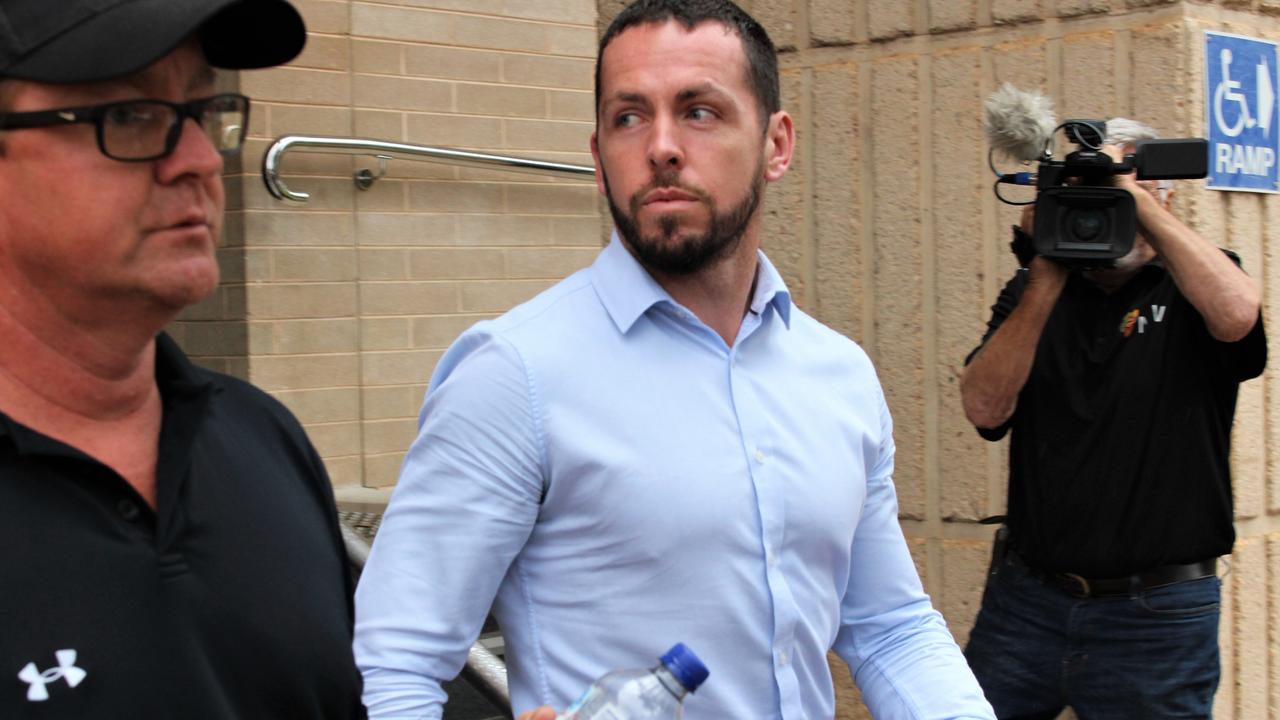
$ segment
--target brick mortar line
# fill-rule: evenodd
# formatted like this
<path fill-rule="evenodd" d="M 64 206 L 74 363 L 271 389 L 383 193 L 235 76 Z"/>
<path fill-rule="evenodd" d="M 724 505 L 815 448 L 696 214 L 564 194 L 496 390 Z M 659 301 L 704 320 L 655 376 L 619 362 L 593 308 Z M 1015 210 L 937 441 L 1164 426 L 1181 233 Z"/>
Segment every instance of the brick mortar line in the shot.
<path fill-rule="evenodd" d="M 389 3 L 370 2 L 366 0 L 357 0 L 349 4 L 352 10 L 357 6 L 380 7 L 415 12 L 446 15 L 457 17 L 470 17 L 499 20 L 526 24 L 583 29 L 590 29 L 593 33 L 597 32 L 596 21 L 589 24 L 576 23 L 546 19 L 528 18 L 499 14 L 472 12 L 442 8 L 435 8 Z"/>

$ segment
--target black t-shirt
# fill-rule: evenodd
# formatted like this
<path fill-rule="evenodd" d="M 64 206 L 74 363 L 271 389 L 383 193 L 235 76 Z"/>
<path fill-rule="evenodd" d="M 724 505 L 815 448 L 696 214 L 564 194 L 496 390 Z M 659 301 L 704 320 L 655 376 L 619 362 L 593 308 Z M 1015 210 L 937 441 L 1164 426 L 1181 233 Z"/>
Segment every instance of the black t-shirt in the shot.
<path fill-rule="evenodd" d="M 1179 291 L 1167 269 L 1151 263 L 1111 295 L 1076 273 L 1071 275 L 1043 330 L 1029 379 L 1019 395 L 1016 410 L 1004 427 L 980 433 L 994 441 L 1011 429 L 1008 519 L 1013 547 L 1031 564 L 1045 569 L 1098 577 L 1121 576 L 1162 565 L 1191 562 L 1230 553 L 1234 539 L 1229 447 L 1238 383 L 1261 374 L 1266 362 L 1266 340 L 1261 316 L 1248 336 L 1234 344 L 1216 341 L 1197 311 Z M 984 343 L 1016 306 L 1027 284 L 1025 269 L 1006 285 L 995 305 Z"/>
<path fill-rule="evenodd" d="M 0 718 L 191 718 L 363 718 L 360 678 L 351 652 L 352 618 L 350 582 L 329 483 L 320 460 L 298 424 L 282 405 L 248 384 L 192 366 L 168 337 L 158 338 L 157 377 L 163 402 L 155 513 L 119 475 L 89 456 L 0 415 L 0 700 Z"/>

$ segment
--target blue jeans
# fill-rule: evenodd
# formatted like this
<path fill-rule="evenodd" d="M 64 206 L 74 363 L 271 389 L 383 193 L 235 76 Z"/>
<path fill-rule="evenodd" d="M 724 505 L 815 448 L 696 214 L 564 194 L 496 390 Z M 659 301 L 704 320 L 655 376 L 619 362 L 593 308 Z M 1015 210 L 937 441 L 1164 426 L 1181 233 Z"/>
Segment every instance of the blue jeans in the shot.
<path fill-rule="evenodd" d="M 1039 579 L 1020 563 L 1006 559 L 997 564 L 995 576 L 989 578 L 979 614 L 964 654 L 1000 720 L 1051 720 L 1069 705 L 1081 720 L 1160 718 L 1209 718 L 1220 674 L 1218 632 L 1221 581 L 1215 576 L 1137 592 L 1127 597 L 1078 599 Z"/>

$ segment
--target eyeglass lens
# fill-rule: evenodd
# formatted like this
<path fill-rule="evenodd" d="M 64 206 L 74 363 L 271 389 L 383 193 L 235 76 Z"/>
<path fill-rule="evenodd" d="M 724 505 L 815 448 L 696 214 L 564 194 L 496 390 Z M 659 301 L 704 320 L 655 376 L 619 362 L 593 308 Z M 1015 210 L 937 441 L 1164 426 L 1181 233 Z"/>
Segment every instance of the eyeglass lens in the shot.
<path fill-rule="evenodd" d="M 105 112 L 101 120 L 102 143 L 106 154 L 116 159 L 131 160 L 160 157 L 170 153 L 179 140 L 185 115 L 181 116 L 176 106 L 150 101 L 137 101 L 114 105 Z M 238 151 L 243 143 L 247 103 L 239 96 L 217 96 L 200 102 L 195 109 L 199 125 L 214 147 L 221 153 L 228 154 Z"/>

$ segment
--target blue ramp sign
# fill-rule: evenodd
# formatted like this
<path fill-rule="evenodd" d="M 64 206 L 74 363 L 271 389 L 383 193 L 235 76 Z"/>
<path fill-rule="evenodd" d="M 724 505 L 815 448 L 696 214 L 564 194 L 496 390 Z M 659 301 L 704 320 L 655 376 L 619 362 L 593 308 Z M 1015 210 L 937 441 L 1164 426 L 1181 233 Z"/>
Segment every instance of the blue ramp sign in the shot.
<path fill-rule="evenodd" d="M 1206 109 L 1209 146 L 1210 150 L 1208 188 L 1273 193 L 1278 192 L 1277 156 L 1280 151 L 1280 119 L 1277 110 L 1277 43 L 1236 35 L 1206 31 L 1205 59 L 1206 65 Z"/>

